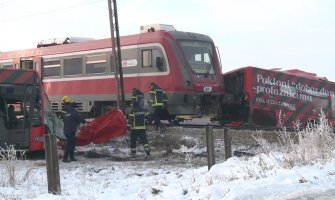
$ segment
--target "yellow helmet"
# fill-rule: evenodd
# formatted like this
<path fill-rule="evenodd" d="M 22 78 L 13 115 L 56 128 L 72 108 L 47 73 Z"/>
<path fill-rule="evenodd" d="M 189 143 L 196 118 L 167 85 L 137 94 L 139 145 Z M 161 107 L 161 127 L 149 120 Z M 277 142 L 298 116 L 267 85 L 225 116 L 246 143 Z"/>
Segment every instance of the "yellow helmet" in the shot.
<path fill-rule="evenodd" d="M 70 98 L 68 96 L 64 96 L 62 99 L 63 104 L 64 103 L 68 103 L 71 102 Z"/>

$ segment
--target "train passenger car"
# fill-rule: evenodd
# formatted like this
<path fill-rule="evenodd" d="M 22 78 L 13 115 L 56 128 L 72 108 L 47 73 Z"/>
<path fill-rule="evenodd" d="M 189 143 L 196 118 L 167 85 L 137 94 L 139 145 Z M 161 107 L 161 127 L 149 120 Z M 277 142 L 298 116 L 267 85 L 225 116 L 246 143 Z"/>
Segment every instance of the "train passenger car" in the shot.
<path fill-rule="evenodd" d="M 52 109 L 51 104 L 44 92 L 38 75 L 35 70 L 0 69 L 0 146 L 4 149 L 10 145 L 14 145 L 15 148 L 19 150 L 32 151 L 44 150 L 44 135 L 47 133 L 54 134 L 61 139 L 65 139 L 62 129 L 63 125 L 62 121 L 57 117 Z"/>
<path fill-rule="evenodd" d="M 142 26 L 139 34 L 120 37 L 125 96 L 126 100 L 130 102 L 132 88 L 139 88 L 145 95 L 145 107 L 149 97 L 150 83 L 155 83 L 167 92 L 168 99 L 168 110 L 171 115 L 183 118 L 198 115 L 217 113 L 222 90 L 221 81 L 222 76 L 221 67 L 215 45 L 209 36 L 195 33 L 176 31 L 172 25 L 157 25 Z M 112 57 L 111 52 L 111 39 L 100 39 L 53 46 L 45 45 L 39 48 L 17 51 L 0 53 L 0 67 L 20 69 L 28 68 L 37 70 L 41 76 L 44 88 L 52 103 L 54 110 L 61 110 L 61 97 L 68 94 L 78 105 L 78 110 L 84 113 L 89 117 L 95 117 L 104 112 L 104 108 L 117 100 L 114 76 L 114 70 L 111 66 Z"/>
<path fill-rule="evenodd" d="M 238 126 L 242 125 L 278 127 L 282 125 L 293 128 L 295 123 L 299 120 L 304 127 L 308 121 L 316 121 L 322 109 L 329 120 L 334 124 L 335 120 L 335 83 L 329 81 L 325 78 L 319 77 L 315 74 L 297 70 L 293 70 L 281 71 L 277 69 L 267 70 L 254 67 L 245 67 L 229 72 L 223 74 L 225 94 L 222 103 L 222 121 L 226 124 Z"/>

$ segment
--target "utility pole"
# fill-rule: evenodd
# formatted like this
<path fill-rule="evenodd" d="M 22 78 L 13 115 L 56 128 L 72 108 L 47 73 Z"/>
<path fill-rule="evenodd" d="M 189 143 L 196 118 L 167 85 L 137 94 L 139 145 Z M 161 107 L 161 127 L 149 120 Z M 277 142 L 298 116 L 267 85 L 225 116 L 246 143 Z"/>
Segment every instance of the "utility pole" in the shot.
<path fill-rule="evenodd" d="M 112 44 L 112 52 L 111 69 L 114 69 L 115 81 L 116 91 L 117 103 L 117 107 L 121 108 L 124 112 L 125 104 L 125 98 L 124 89 L 123 74 L 121 58 L 120 38 L 119 33 L 118 18 L 116 0 L 108 0 L 109 15 L 110 23 L 111 40 Z"/>

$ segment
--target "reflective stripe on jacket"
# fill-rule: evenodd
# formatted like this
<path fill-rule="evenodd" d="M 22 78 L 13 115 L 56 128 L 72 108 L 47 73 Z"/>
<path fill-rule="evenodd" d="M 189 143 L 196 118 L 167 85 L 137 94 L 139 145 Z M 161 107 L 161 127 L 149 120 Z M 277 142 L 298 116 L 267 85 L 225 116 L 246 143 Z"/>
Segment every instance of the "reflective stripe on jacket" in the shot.
<path fill-rule="evenodd" d="M 134 90 L 132 93 L 132 98 L 131 96 L 132 100 L 139 102 L 139 100 L 144 99 L 144 94 L 139 90 Z"/>
<path fill-rule="evenodd" d="M 155 88 L 150 91 L 151 100 L 150 98 L 150 101 L 152 106 L 154 107 L 163 106 L 164 104 L 165 101 L 166 103 L 165 92 L 161 89 L 159 88 Z"/>
<path fill-rule="evenodd" d="M 131 128 L 132 130 L 136 129 L 137 130 L 142 129 L 146 129 L 146 123 L 145 125 L 147 114 L 148 116 L 148 112 L 145 111 L 142 107 L 138 106 L 137 106 L 135 107 L 134 107 L 132 112 L 130 113 L 128 117 L 128 121 L 127 126 Z"/>

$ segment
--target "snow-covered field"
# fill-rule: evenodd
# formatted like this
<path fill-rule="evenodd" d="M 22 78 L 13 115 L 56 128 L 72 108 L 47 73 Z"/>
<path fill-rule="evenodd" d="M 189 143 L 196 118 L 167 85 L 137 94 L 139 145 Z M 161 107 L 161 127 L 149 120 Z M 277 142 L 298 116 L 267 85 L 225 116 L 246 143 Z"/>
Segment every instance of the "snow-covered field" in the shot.
<path fill-rule="evenodd" d="M 174 146 L 168 155 L 163 153 L 162 149 L 154 146 L 152 159 L 148 159 L 139 152 L 139 159 L 126 159 L 119 161 L 112 157 L 96 158 L 86 158 L 81 152 L 92 148 L 126 155 L 128 146 L 123 146 L 129 141 L 125 138 L 106 147 L 94 146 L 77 148 L 77 154 L 78 162 L 65 163 L 59 162 L 61 189 L 61 195 L 48 194 L 48 189 L 45 160 L 21 160 L 15 161 L 15 186 L 9 186 L 5 160 L 0 162 L 0 199 L 81 199 L 169 199 L 173 200 L 181 199 L 289 199 L 302 198 L 305 194 L 317 195 L 315 199 L 322 198 L 319 194 L 325 192 L 331 195 L 335 188 L 335 158 L 323 163 L 316 163 L 311 165 L 288 168 L 282 165 L 285 155 L 280 153 L 262 154 L 251 157 L 233 157 L 225 161 L 218 159 L 217 164 L 208 170 L 203 146 L 194 141 L 193 145 L 187 145 L 182 141 L 198 140 L 186 133 L 179 141 L 180 146 Z M 154 137 L 149 133 L 151 143 L 159 139 L 167 141 L 172 136 L 166 132 L 166 136 Z M 333 199 L 329 195 L 327 199 Z"/>

